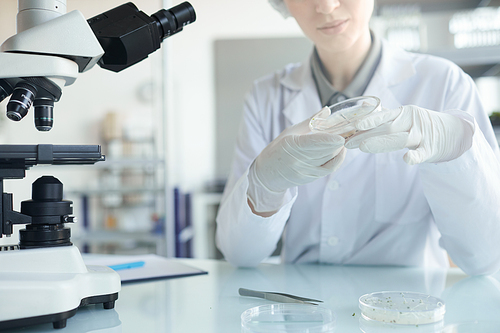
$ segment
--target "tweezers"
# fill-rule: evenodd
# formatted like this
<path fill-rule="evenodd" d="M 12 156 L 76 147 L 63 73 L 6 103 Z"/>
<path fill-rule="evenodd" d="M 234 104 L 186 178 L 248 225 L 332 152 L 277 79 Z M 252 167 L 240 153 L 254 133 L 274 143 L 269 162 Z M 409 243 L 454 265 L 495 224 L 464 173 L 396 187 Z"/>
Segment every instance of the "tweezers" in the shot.
<path fill-rule="evenodd" d="M 289 294 L 272 292 L 265 292 L 252 290 L 243 288 L 239 288 L 239 295 L 244 296 L 254 297 L 261 298 L 272 301 L 282 303 L 296 303 L 316 305 L 324 301 L 308 298 L 306 298 Z"/>

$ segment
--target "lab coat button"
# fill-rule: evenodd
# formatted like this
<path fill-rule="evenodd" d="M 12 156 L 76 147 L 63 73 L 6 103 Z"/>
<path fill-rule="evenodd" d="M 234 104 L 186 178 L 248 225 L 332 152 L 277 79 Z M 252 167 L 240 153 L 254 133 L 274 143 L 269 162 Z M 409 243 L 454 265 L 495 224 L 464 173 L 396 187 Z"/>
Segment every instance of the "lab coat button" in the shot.
<path fill-rule="evenodd" d="M 337 102 L 341 102 L 347 99 L 346 98 L 346 97 L 342 95 L 341 95 L 337 98 Z"/>
<path fill-rule="evenodd" d="M 338 245 L 339 241 L 339 238 L 334 236 L 333 236 L 328 239 L 328 245 L 333 246 L 331 247 Z"/>
<path fill-rule="evenodd" d="M 333 191 L 334 191 L 340 188 L 340 185 L 338 181 L 332 180 L 334 181 L 332 181 L 328 184 L 328 188 Z"/>

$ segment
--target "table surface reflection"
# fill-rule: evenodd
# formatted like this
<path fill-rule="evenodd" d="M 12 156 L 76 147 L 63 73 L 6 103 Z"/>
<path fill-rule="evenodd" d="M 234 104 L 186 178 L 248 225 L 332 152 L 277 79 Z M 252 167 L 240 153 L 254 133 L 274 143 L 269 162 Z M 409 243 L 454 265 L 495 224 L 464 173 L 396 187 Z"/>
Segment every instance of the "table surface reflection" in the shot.
<path fill-rule="evenodd" d="M 54 331 L 49 324 L 32 327 L 14 332 L 125 332 L 159 332 L 190 333 L 197 332 L 212 333 L 240 332 L 240 316 L 247 309 L 272 302 L 260 299 L 238 296 L 239 287 L 266 291 L 278 291 L 323 300 L 323 306 L 333 310 L 337 319 L 336 332 L 446 332 L 500 332 L 500 273 L 493 276 L 469 277 L 458 268 L 442 269 L 426 269 L 411 267 L 385 267 L 314 265 L 284 265 L 262 264 L 252 269 L 235 268 L 224 261 L 188 259 L 172 259 L 208 271 L 208 275 L 204 275 L 123 285 L 114 310 L 104 310 L 99 306 L 88 306 L 80 309 L 75 316 L 69 319 L 66 328 Z M 368 322 L 361 318 L 358 300 L 361 295 L 376 291 L 415 291 L 442 298 L 446 304 L 446 313 L 443 322 L 427 325 L 393 325 Z"/>

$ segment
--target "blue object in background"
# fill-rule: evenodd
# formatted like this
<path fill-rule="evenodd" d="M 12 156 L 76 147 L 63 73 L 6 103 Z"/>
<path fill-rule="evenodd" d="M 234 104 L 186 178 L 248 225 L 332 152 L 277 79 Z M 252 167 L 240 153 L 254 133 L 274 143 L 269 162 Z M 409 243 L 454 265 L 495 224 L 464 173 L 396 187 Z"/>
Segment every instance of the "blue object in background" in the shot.
<path fill-rule="evenodd" d="M 107 266 L 116 271 L 119 270 L 136 268 L 143 267 L 145 263 L 144 261 L 139 261 L 135 262 L 120 264 Z"/>

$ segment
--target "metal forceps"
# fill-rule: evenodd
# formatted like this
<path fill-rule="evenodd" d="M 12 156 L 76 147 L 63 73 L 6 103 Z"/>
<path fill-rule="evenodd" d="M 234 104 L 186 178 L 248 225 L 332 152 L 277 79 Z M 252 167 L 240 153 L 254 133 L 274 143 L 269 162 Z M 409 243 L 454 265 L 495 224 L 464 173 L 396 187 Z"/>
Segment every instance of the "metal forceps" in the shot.
<path fill-rule="evenodd" d="M 265 292 L 252 290 L 243 288 L 239 288 L 239 295 L 244 296 L 254 297 L 261 298 L 272 301 L 282 303 L 298 303 L 305 304 L 318 305 L 318 303 L 322 303 L 324 301 L 314 299 L 301 297 L 289 294 L 272 292 Z"/>

